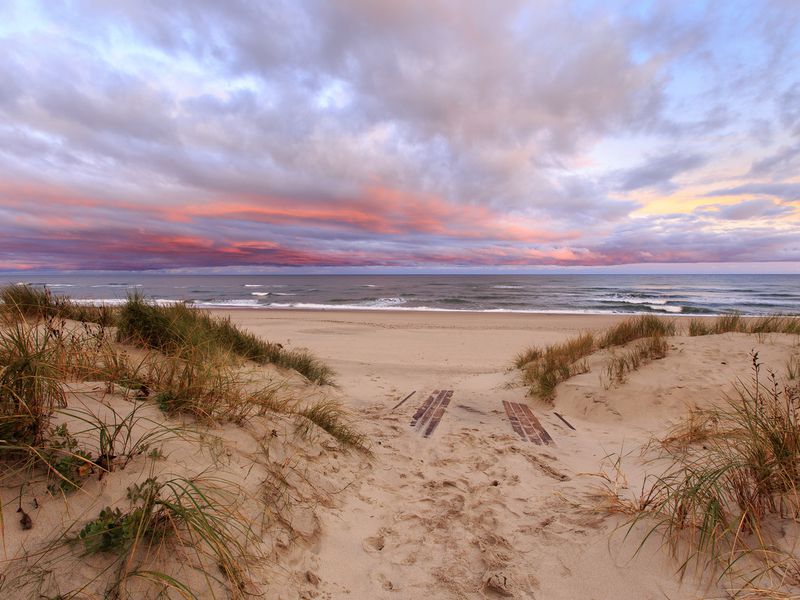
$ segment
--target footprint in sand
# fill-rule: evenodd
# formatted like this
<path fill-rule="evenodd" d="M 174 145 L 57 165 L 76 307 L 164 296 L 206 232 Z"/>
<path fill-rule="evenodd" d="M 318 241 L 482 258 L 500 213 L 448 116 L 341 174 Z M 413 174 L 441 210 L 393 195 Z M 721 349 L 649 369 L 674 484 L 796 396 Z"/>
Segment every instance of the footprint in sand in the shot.
<path fill-rule="evenodd" d="M 393 532 L 389 529 L 381 527 L 375 535 L 364 539 L 362 545 L 366 551 L 376 551 L 380 552 L 384 549 L 386 542 L 385 536 Z"/>

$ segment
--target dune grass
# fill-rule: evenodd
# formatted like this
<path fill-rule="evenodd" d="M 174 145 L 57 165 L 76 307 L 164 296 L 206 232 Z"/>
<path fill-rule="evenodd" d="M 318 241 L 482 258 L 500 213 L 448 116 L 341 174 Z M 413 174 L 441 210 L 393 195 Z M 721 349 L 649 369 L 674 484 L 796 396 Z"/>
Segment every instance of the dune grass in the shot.
<path fill-rule="evenodd" d="M 3 303 L 6 310 L 26 317 L 39 318 L 55 317 L 70 320 L 94 323 L 109 327 L 114 324 L 116 319 L 116 312 L 114 308 L 106 306 L 91 306 L 78 304 L 66 297 L 53 295 L 48 288 L 40 289 L 25 285 L 11 285 L 0 289 L 0 299 Z"/>
<path fill-rule="evenodd" d="M 523 379 L 529 386 L 532 393 L 544 399 L 552 399 L 557 384 L 575 375 L 586 372 L 588 367 L 583 359 L 592 353 L 595 349 L 595 336 L 590 333 L 584 333 L 577 337 L 560 344 L 551 345 L 543 349 L 531 349 L 519 356 L 516 361 L 517 367 L 523 369 Z"/>
<path fill-rule="evenodd" d="M 637 370 L 643 365 L 666 356 L 669 345 L 661 334 L 657 334 L 639 340 L 630 348 L 621 353 L 613 353 L 606 367 L 606 375 L 609 382 L 624 383 L 627 374 Z"/>
<path fill-rule="evenodd" d="M 161 480 L 152 477 L 127 489 L 129 505 L 126 509 L 106 507 L 92 520 L 87 523 L 67 541 L 79 545 L 85 555 L 102 555 L 111 559 L 111 565 L 104 570 L 111 574 L 106 591 L 107 597 L 127 597 L 126 589 L 131 579 L 144 579 L 167 593 L 171 591 L 185 597 L 203 597 L 210 592 L 211 582 L 224 586 L 229 597 L 240 598 L 247 596 L 254 535 L 246 521 L 236 511 L 236 499 L 231 492 L 237 487 L 225 481 L 203 481 L 178 477 Z M 166 559 L 186 569 L 198 571 L 203 585 L 199 588 L 179 579 L 171 570 L 163 570 Z"/>
<path fill-rule="evenodd" d="M 41 443 L 49 425 L 54 408 L 65 404 L 65 397 L 58 371 L 56 367 L 58 346 L 57 340 L 51 330 L 28 324 L 24 321 L 18 321 L 0 330 L 0 449 L 3 444 L 12 447 L 26 445 L 35 446 Z"/>
<path fill-rule="evenodd" d="M 736 393 L 720 408 L 693 411 L 690 423 L 682 423 L 661 444 L 673 463 L 662 476 L 656 477 L 649 490 L 647 508 L 638 515 L 636 521 L 655 519 L 650 534 L 659 532 L 680 562 L 682 572 L 693 562 L 724 574 L 742 576 L 751 582 L 768 573 L 776 574 L 779 580 L 796 568 L 797 560 L 791 549 L 781 544 L 778 522 L 785 517 L 793 518 L 800 510 L 800 388 L 797 384 L 781 383 L 773 373 L 764 379 L 758 357 L 753 354 L 753 379 L 747 384 L 738 384 Z"/>
<path fill-rule="evenodd" d="M 608 329 L 598 340 L 598 348 L 602 349 L 625 345 L 630 342 L 644 338 L 648 338 L 656 336 L 663 337 L 675 335 L 676 330 L 674 321 L 662 319 L 651 315 L 643 315 L 624 320 Z"/>
<path fill-rule="evenodd" d="M 713 319 L 692 319 L 688 326 L 688 335 L 693 336 L 699 336 L 729 333 L 729 332 L 755 334 L 777 333 L 794 334 L 800 334 L 800 317 L 794 316 L 774 315 L 746 318 L 738 314 L 720 316 Z"/>
<path fill-rule="evenodd" d="M 121 310 L 118 321 L 118 334 L 120 340 L 159 350 L 167 354 L 178 355 L 185 352 L 210 354 L 217 353 L 231 353 L 259 364 L 269 363 L 297 371 L 311 381 L 323 385 L 332 383 L 333 374 L 330 368 L 309 353 L 301 350 L 286 350 L 279 344 L 268 342 L 251 333 L 241 330 L 227 318 L 216 318 L 204 311 L 179 304 L 160 306 L 147 302 L 142 296 L 131 296 Z"/>
<path fill-rule="evenodd" d="M 205 422 L 231 422 L 242 424 L 249 416 L 280 408 L 289 400 L 278 400 L 281 383 L 264 386 L 256 386 L 252 378 L 235 367 L 224 356 L 216 355 L 209 356 L 201 352 L 192 353 L 187 350 L 175 356 L 159 356 L 149 361 L 139 376 L 143 378 L 154 400 L 163 411 L 169 414 L 188 413 Z"/>
<path fill-rule="evenodd" d="M 22 528 L 31 528 L 31 517 L 24 512 L 22 500 L 25 486 L 39 486 L 68 505 L 92 475 L 98 478 L 124 468 L 140 455 L 154 462 L 162 460 L 161 443 L 194 431 L 195 425 L 144 416 L 144 407 L 156 404 L 168 414 L 189 414 L 208 425 L 230 421 L 243 424 L 250 416 L 278 412 L 294 415 L 298 432 L 308 434 L 321 427 L 343 446 L 369 453 L 366 437 L 351 425 L 341 404 L 323 400 L 298 411 L 299 399 L 281 394 L 281 383 L 258 387 L 257 368 L 243 366 L 243 358 L 297 369 L 317 384 L 330 382 L 331 371 L 308 353 L 287 351 L 238 329 L 230 322 L 184 306 L 156 307 L 134 297 L 115 317 L 121 340 L 136 342 L 147 350 L 125 350 L 104 325 L 70 321 L 81 316 L 71 305 L 44 292 L 16 289 L 3 306 L 22 318 L 6 319 L 0 329 L 0 485 L 18 487 Z M 128 489 L 128 505 L 107 506 L 86 523 L 85 515 L 34 556 L 36 561 L 79 560 L 76 578 L 62 583 L 73 587 L 65 597 L 205 597 L 214 590 L 215 597 L 259 596 L 258 586 L 251 579 L 252 558 L 262 559 L 248 519 L 238 512 L 243 491 L 237 484 L 216 480 L 153 475 L 152 469 L 150 478 Z M 86 393 L 102 395 L 94 409 L 76 406 L 72 394 L 67 408 L 65 391 L 73 381 L 106 382 Z M 133 402 L 130 412 L 116 410 L 103 396 L 117 392 L 122 385 L 124 398 Z M 27 578 L 7 579 L 5 570 L 0 576 L 0 591 L 26 585 Z M 36 573 L 21 562 L 15 562 L 24 573 Z M 0 539 L 4 528 L 3 509 L 0 505 Z"/>
<path fill-rule="evenodd" d="M 299 418 L 298 431 L 302 434 L 306 435 L 310 433 L 312 424 L 324 430 L 337 440 L 344 447 L 358 450 L 370 454 L 367 442 L 367 438 L 363 433 L 359 432 L 346 421 L 344 409 L 340 403 L 330 400 L 321 400 L 297 412 Z"/>
<path fill-rule="evenodd" d="M 635 361 L 641 362 L 644 352 L 653 358 L 666 352 L 666 344 L 663 340 L 664 336 L 675 335 L 675 323 L 649 315 L 643 315 L 624 320 L 600 334 L 585 332 L 562 343 L 540 348 L 535 347 L 525 350 L 516 357 L 514 365 L 523 372 L 523 382 L 529 386 L 530 393 L 545 400 L 552 400 L 557 385 L 562 382 L 576 375 L 587 372 L 589 368 L 585 359 L 598 350 L 621 346 L 642 338 L 658 338 L 658 341 L 633 351 L 630 355 L 623 355 L 621 365 L 624 371 L 633 365 Z"/>

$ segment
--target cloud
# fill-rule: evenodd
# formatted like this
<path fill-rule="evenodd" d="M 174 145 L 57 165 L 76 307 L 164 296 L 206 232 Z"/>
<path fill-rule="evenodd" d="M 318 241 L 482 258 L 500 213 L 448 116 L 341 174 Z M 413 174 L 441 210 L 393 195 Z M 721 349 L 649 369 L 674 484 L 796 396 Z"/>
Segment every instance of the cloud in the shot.
<path fill-rule="evenodd" d="M 615 187 L 619 190 L 627 192 L 644 188 L 655 187 L 663 191 L 669 191 L 676 188 L 671 179 L 686 172 L 700 168 L 708 162 L 708 158 L 698 154 L 690 154 L 675 152 L 664 155 L 651 157 L 637 167 L 617 172 L 611 177 L 615 182 Z"/>
<path fill-rule="evenodd" d="M 785 216 L 795 214 L 795 208 L 777 203 L 771 200 L 761 199 L 754 199 L 752 200 L 747 200 L 731 205 L 712 205 L 702 207 L 699 211 L 709 216 L 725 220 L 747 220 L 768 218 Z"/>
<path fill-rule="evenodd" d="M 621 233 L 629 226 L 650 232 L 648 223 L 631 217 L 657 194 L 679 192 L 696 197 L 713 185 L 712 195 L 764 195 L 792 203 L 800 196 L 793 179 L 798 148 L 780 132 L 795 129 L 797 85 L 789 84 L 794 46 L 793 11 L 771 4 L 743 19 L 721 2 L 701 14 L 659 2 L 635 9 L 628 3 L 496 2 L 443 0 L 395 2 L 298 0 L 264 3 L 200 0 L 103 2 L 82 0 L 43 2 L 0 8 L 0 80 L 0 204 L 3 264 L 47 264 L 47 260 L 111 268 L 267 264 L 433 264 L 436 260 L 483 264 L 591 264 L 646 256 L 647 237 Z M 749 213 L 779 226 L 797 214 L 750 199 L 736 208 L 710 207 L 697 227 L 699 239 L 717 243 L 707 232 Z M 746 182 L 721 167 L 734 159 L 750 162 L 762 183 Z M 737 69 L 740 42 L 754 62 Z M 665 247 L 649 259 L 676 255 Z M 758 136 L 763 145 L 753 152 L 750 136 Z M 606 143 L 621 155 L 596 151 Z M 637 247 L 608 246 L 614 239 Z"/>
<path fill-rule="evenodd" d="M 794 145 L 781 147 L 772 154 L 758 160 L 754 161 L 748 175 L 755 177 L 778 176 L 792 177 L 797 171 L 800 160 L 800 143 Z"/>
<path fill-rule="evenodd" d="M 723 196 L 750 195 L 759 195 L 775 197 L 785 202 L 795 202 L 800 200 L 800 183 L 750 183 L 728 188 L 722 188 L 703 194 L 708 197 Z"/>

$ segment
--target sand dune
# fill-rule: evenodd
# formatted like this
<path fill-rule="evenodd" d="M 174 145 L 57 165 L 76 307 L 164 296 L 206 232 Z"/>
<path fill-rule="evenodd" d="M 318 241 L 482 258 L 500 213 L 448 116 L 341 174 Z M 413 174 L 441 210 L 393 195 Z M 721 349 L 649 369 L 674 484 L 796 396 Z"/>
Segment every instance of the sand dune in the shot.
<path fill-rule="evenodd" d="M 782 367 L 798 341 L 793 336 L 732 334 L 671 338 L 669 354 L 631 374 L 625 383 L 611 385 L 601 377 L 604 352 L 590 358 L 591 371 L 560 385 L 554 406 L 530 399 L 509 367 L 516 353 L 528 345 L 553 343 L 583 330 L 604 328 L 615 320 L 609 317 L 360 313 L 235 312 L 235 322 L 275 339 L 311 347 L 336 369 L 341 387 L 336 393 L 354 412 L 358 423 L 373 440 L 375 456 L 371 467 L 350 474 L 353 483 L 337 497 L 333 508 L 319 510 L 320 536 L 304 555 L 300 573 L 310 569 L 321 581 L 301 592 L 301 597 L 342 598 L 676 598 L 725 597 L 725 585 L 689 577 L 679 579 L 674 562 L 654 537 L 634 556 L 644 532 L 640 526 L 624 541 L 623 517 L 604 513 L 597 495 L 603 471 L 613 477 L 612 462 L 621 457 L 632 494 L 647 469 L 640 449 L 684 415 L 689 407 L 719 401 L 737 377 L 747 377 L 754 349 L 765 363 Z M 513 430 L 502 401 L 529 403 L 554 443 L 540 446 L 522 440 Z M 453 397 L 436 431 L 428 438 L 409 426 L 413 415 L 432 390 L 453 389 Z M 397 409 L 392 408 L 413 390 L 415 394 Z M 575 429 L 570 429 L 553 412 L 560 412 Z M 294 598 L 292 592 L 274 592 L 278 598 Z"/>
<path fill-rule="evenodd" d="M 192 439 L 169 439 L 155 462 L 140 456 L 104 478 L 93 476 L 67 498 L 56 494 L 31 496 L 43 483 L 34 481 L 23 496 L 34 527 L 23 530 L 11 517 L 21 491 L 4 488 L 5 524 L 4 551 L 7 561 L 0 583 L 0 592 L 22 598 L 87 582 L 88 598 L 103 592 L 91 575 L 104 565 L 102 557 L 41 558 L 40 552 L 56 531 L 79 527 L 104 506 L 124 504 L 128 487 L 146 480 L 151 470 L 187 477 L 223 478 L 241 490 L 236 507 L 244 522 L 253 523 L 261 558 L 250 567 L 255 591 L 269 599 L 424 599 L 485 598 L 558 599 L 725 598 L 735 582 L 688 572 L 680 578 L 677 565 L 657 535 L 648 538 L 646 521 L 628 529 L 625 500 L 635 500 L 646 475 L 664 467 L 648 444 L 664 434 L 692 408 L 720 403 L 738 378 L 748 379 L 755 351 L 763 363 L 782 370 L 789 357 L 798 355 L 798 337 L 781 334 L 751 335 L 735 333 L 697 337 L 670 336 L 667 355 L 628 374 L 623 382 L 609 380 L 604 369 L 613 350 L 602 350 L 587 358 L 588 371 L 559 384 L 553 403 L 530 398 L 513 365 L 514 356 L 528 346 L 556 343 L 583 331 L 605 329 L 620 319 L 594 316 L 368 312 L 236 311 L 224 314 L 249 331 L 292 348 L 307 347 L 336 370 L 337 387 L 309 385 L 301 376 L 269 365 L 254 372 L 262 382 L 281 382 L 281 393 L 305 403 L 326 400 L 342 402 L 371 445 L 372 457 L 345 449 L 320 428 L 299 436 L 296 416 L 274 413 L 199 431 Z M 70 384 L 70 405 L 82 404 L 95 412 L 130 410 L 131 397 L 103 383 Z M 206 583 L 198 573 L 180 573 L 190 585 L 225 598 L 224 586 Z M 150 404 L 142 413 L 155 422 L 166 418 Z"/>

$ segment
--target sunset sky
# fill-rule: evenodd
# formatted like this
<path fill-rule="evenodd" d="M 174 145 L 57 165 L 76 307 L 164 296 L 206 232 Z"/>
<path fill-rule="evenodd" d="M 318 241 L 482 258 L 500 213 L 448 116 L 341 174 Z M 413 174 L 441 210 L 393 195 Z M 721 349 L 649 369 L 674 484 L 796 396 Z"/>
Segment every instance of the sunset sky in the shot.
<path fill-rule="evenodd" d="M 164 269 L 268 272 L 275 269 L 426 271 L 447 269 L 539 271 L 606 266 L 635 272 L 690 271 L 800 272 L 800 3 L 795 0 L 698 2 L 353 0 L 262 2 L 203 0 L 13 1 L 0 3 L 0 269 Z"/>

